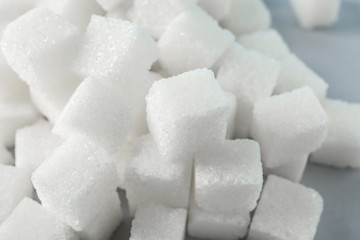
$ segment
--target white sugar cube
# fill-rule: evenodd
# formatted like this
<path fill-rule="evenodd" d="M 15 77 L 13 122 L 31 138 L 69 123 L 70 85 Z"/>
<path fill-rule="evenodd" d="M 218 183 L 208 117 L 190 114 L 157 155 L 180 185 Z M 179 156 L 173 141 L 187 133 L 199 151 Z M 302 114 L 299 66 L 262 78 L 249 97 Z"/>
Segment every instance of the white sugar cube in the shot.
<path fill-rule="evenodd" d="M 149 70 L 152 64 L 156 60 L 158 51 L 156 44 L 149 35 L 136 25 L 132 23 L 118 19 L 93 15 L 87 28 L 85 36 L 80 48 L 78 55 L 73 65 L 73 69 L 79 74 L 84 77 L 91 77 L 99 79 L 107 78 L 114 84 L 118 84 L 123 88 L 130 86 L 128 85 L 139 83 L 138 79 L 140 74 Z"/>
<path fill-rule="evenodd" d="M 120 148 L 131 128 L 140 111 L 140 99 L 125 90 L 119 90 L 116 88 L 112 88 L 100 81 L 95 80 L 91 78 L 87 78 L 80 85 L 67 104 L 64 110 L 55 125 L 53 131 L 64 138 L 67 138 L 73 135 L 83 135 L 90 138 L 104 148 L 111 154 L 116 153 Z"/>
<path fill-rule="evenodd" d="M 3 54 L 9 64 L 16 73 L 30 86 L 38 90 L 54 92 L 61 85 L 67 85 L 67 82 L 73 80 L 67 76 L 70 75 L 69 64 L 77 47 L 77 43 L 79 39 L 79 32 L 77 28 L 47 9 L 43 8 L 37 8 L 28 12 L 6 26 L 1 43 Z"/>
<path fill-rule="evenodd" d="M 300 156 L 289 162 L 273 168 L 264 168 L 264 175 L 276 175 L 290 180 L 294 182 L 300 182 L 303 176 L 308 160 L 309 155 L 307 154 L 304 156 Z"/>
<path fill-rule="evenodd" d="M 58 148 L 51 157 L 41 164 L 32 175 L 32 182 L 42 203 L 45 208 L 57 217 L 78 231 L 84 230 L 91 221 L 100 211 L 106 204 L 106 199 L 113 194 L 116 190 L 117 185 L 116 168 L 115 164 L 105 151 L 92 143 L 80 138 L 71 138 Z"/>
<path fill-rule="evenodd" d="M 242 214 L 236 213 L 232 213 L 214 212 L 206 211 L 197 206 L 194 202 L 193 198 L 191 198 L 190 203 L 188 221 L 187 230 L 189 235 L 193 237 L 205 239 L 212 239 L 216 240 L 221 239 L 236 240 L 245 236 L 247 232 L 248 226 L 250 222 L 250 214 L 246 212 Z"/>
<path fill-rule="evenodd" d="M 172 75 L 173 75 L 199 68 L 210 68 L 225 51 L 228 46 L 234 41 L 234 36 L 227 30 L 222 29 L 214 19 L 207 15 L 204 11 L 199 8 L 185 11 L 178 16 L 170 23 L 158 42 L 159 50 L 159 61 L 162 67 L 168 71 Z"/>
<path fill-rule="evenodd" d="M 0 226 L 3 221 L 10 215 L 13 210 L 19 203 L 24 197 L 31 197 L 33 192 L 33 188 L 30 179 L 30 173 L 27 169 L 16 168 L 12 166 L 6 166 L 0 164 L 0 183 L 1 181 L 0 188 Z"/>
<path fill-rule="evenodd" d="M 274 93 L 277 94 L 293 90 L 294 89 L 299 88 L 304 86 L 308 86 L 312 88 L 317 97 L 321 100 L 325 98 L 328 87 L 328 84 L 295 55 L 294 54 L 290 54 L 281 61 L 281 70 L 279 78 Z"/>
<path fill-rule="evenodd" d="M 233 44 L 227 51 L 227 55 L 224 59 L 217 73 L 217 79 L 222 87 L 226 90 L 235 93 L 237 100 L 237 105 L 235 127 L 235 137 L 240 138 L 248 138 L 249 134 L 252 115 L 253 106 L 256 101 L 262 98 L 271 96 L 276 84 L 280 70 L 279 63 L 273 59 L 255 51 L 245 49 L 238 44 Z"/>
<path fill-rule="evenodd" d="M 236 114 L 237 106 L 236 101 L 236 97 L 233 93 L 224 91 L 227 97 L 230 104 L 230 113 L 227 120 L 227 124 L 226 139 L 230 139 L 234 137 L 235 128 Z"/>
<path fill-rule="evenodd" d="M 22 128 L 17 130 L 16 135 L 15 145 L 16 167 L 27 168 L 31 171 L 34 171 L 39 165 L 53 154 L 54 150 L 62 144 L 62 139 L 52 133 L 52 125 L 48 122 L 44 120 L 41 120 L 33 125 Z"/>
<path fill-rule="evenodd" d="M 323 208 L 323 199 L 315 190 L 308 188 L 300 184 L 294 183 L 284 179 L 272 175 L 268 177 L 266 182 L 257 208 L 250 227 L 249 236 L 249 240 L 260 239 L 271 239 L 282 240 L 295 239 L 310 240 L 314 239 L 317 227 Z"/>
<path fill-rule="evenodd" d="M 260 195 L 263 179 L 259 145 L 255 141 L 245 139 L 241 140 L 227 140 L 218 146 L 204 149 L 195 155 L 194 170 L 194 196 L 196 205 L 207 211 L 227 213 L 242 212 L 248 213 L 255 208 L 256 202 Z"/>
<path fill-rule="evenodd" d="M 0 103 L 0 142 L 8 146 L 13 146 L 15 139 L 15 133 L 17 129 L 27 125 L 35 122 L 40 117 L 38 112 L 30 101 L 26 100 L 27 101 L 14 102 L 4 103 Z"/>
<path fill-rule="evenodd" d="M 42 6 L 46 7 L 53 11 L 53 12 L 66 19 L 70 22 L 79 27 L 80 31 L 86 29 L 91 17 L 91 15 L 95 14 L 100 15 L 104 14 L 104 11 L 96 1 L 97 0 L 45 0 Z"/>
<path fill-rule="evenodd" d="M 192 156 L 184 154 L 174 154 L 165 156 L 161 156 L 154 141 L 150 135 L 145 135 L 136 142 L 134 148 L 132 158 L 128 163 L 126 171 L 125 184 L 125 188 L 130 207 L 131 214 L 133 214 L 138 207 L 138 206 L 146 204 L 157 203 L 172 207 L 187 208 L 190 190 L 191 174 L 191 164 Z"/>
<path fill-rule="evenodd" d="M 66 225 L 52 215 L 47 211 L 38 203 L 29 198 L 25 197 L 20 203 L 14 210 L 8 218 L 3 223 L 0 227 L 0 239 L 23 240 L 23 239 L 32 240 L 48 240 L 52 239 L 71 240 L 77 240 L 79 239 L 77 235 L 71 227 Z"/>
<path fill-rule="evenodd" d="M 269 56 L 277 60 L 282 60 L 290 53 L 289 48 L 283 39 L 279 32 L 274 29 L 265 30 L 256 32 L 249 34 L 243 35 L 237 40 L 240 44 L 246 48 L 251 49 L 258 51 L 267 56 Z"/>
<path fill-rule="evenodd" d="M 328 117 L 314 93 L 309 87 L 303 87 L 283 94 L 262 99 L 256 102 L 254 107 L 252 123 L 252 138 L 260 143 L 262 160 L 264 167 L 271 168 L 276 167 L 310 153 L 319 148 L 326 136 L 328 125 Z"/>
<path fill-rule="evenodd" d="M 123 217 L 123 213 L 121 207 L 121 203 L 118 195 L 115 191 L 107 200 L 107 204 L 99 211 L 101 211 L 90 223 L 84 230 L 79 233 L 81 240 L 105 240 L 110 239 L 112 234 L 120 223 Z"/>
<path fill-rule="evenodd" d="M 146 98 L 147 106 L 147 121 L 150 132 L 153 136 L 156 143 L 161 154 L 165 155 L 177 151 L 192 153 L 201 147 L 215 141 L 221 141 L 225 138 L 226 130 L 226 124 L 230 109 L 230 104 L 225 94 L 216 80 L 212 72 L 206 69 L 198 69 L 169 78 L 160 80 L 154 83 L 149 92 Z"/>
<path fill-rule="evenodd" d="M 136 23 L 145 30 L 153 37 L 157 40 L 161 36 L 173 19 L 177 17 L 181 13 L 185 10 L 194 7 L 194 4 L 192 0 L 135 0 L 131 13 L 129 16 L 132 22 Z"/>
<path fill-rule="evenodd" d="M 233 0 L 231 5 L 229 14 L 220 22 L 226 28 L 230 30 L 237 36 L 249 33 L 267 29 L 271 26 L 271 18 L 270 13 L 266 6 L 262 0 Z"/>
<path fill-rule="evenodd" d="M 291 2 L 294 11 L 300 24 L 304 28 L 312 28 L 331 25 L 337 21 L 341 4 L 341 0 L 314 0 L 310 1 L 302 0 L 292 0 Z"/>
<path fill-rule="evenodd" d="M 132 223 L 131 234 L 130 240 L 141 240 L 145 239 L 150 240 L 183 240 L 185 236 L 185 232 L 187 212 L 186 209 L 178 208 L 171 208 L 159 205 L 146 205 L 139 208 Z"/>
<path fill-rule="evenodd" d="M 11 154 L 8 150 L 4 145 L 0 145 L 0 164 L 6 165 L 10 165 L 14 163 L 14 160 Z"/>
<path fill-rule="evenodd" d="M 206 11 L 206 12 L 217 20 L 219 21 L 225 18 L 229 14 L 230 10 L 233 0 L 224 0 L 220 1 L 216 0 L 199 0 L 198 3 L 198 5 Z"/>
<path fill-rule="evenodd" d="M 360 104 L 352 103 L 348 103 L 343 101 L 326 99 L 323 104 L 323 106 L 329 117 L 330 127 L 326 138 L 321 147 L 311 155 L 311 161 L 322 164 L 340 167 L 360 167 L 360 128 L 359 124 L 360 120 Z"/>

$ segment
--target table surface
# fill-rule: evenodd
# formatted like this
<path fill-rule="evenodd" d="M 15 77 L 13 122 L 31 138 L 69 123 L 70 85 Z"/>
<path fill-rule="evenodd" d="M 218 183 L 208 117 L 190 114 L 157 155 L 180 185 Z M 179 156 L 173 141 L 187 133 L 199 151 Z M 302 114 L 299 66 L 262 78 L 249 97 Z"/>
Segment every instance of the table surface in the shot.
<path fill-rule="evenodd" d="M 288 1 L 282 0 L 265 0 L 272 14 L 273 26 L 280 32 L 292 51 L 296 54 L 329 83 L 328 97 L 346 100 L 352 102 L 360 102 L 360 0 L 344 0 L 342 6 L 338 22 L 333 27 L 310 31 L 300 28 L 295 18 Z M 316 240 L 360 240 L 360 169 L 339 169 L 312 164 L 308 164 L 302 182 L 306 186 L 316 189 L 324 197 L 324 209 L 315 239 Z M 125 221 L 120 226 L 113 239 L 118 240 L 129 239 L 129 230 L 131 226 L 130 221 Z"/>

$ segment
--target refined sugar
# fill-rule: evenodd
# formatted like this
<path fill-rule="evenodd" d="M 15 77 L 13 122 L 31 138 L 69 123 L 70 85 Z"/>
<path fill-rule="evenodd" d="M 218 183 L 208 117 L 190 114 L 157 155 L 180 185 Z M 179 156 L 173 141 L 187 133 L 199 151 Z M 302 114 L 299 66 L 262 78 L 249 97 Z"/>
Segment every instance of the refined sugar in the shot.
<path fill-rule="evenodd" d="M 284 179 L 272 175 L 268 177 L 266 182 L 257 208 L 250 227 L 249 234 L 249 239 L 252 240 L 258 239 L 281 240 L 295 239 L 310 240 L 314 239 L 317 227 L 323 208 L 323 199 L 315 190 L 308 188 L 300 184 L 294 183 Z"/>
<path fill-rule="evenodd" d="M 139 114 L 141 104 L 139 100 L 126 91 L 118 91 L 117 88 L 111 88 L 100 81 L 98 81 L 87 77 L 80 85 L 67 104 L 64 110 L 55 125 L 53 132 L 65 138 L 67 138 L 73 135 L 84 135 L 90 138 L 104 148 L 111 154 L 116 153 L 121 147 L 133 125 L 133 123 Z"/>
<path fill-rule="evenodd" d="M 71 60 L 76 49 L 79 36 L 79 32 L 77 28 L 47 9 L 43 8 L 37 8 L 28 12 L 7 25 L 3 33 L 1 45 L 4 56 L 11 67 L 20 77 L 24 81 L 33 88 L 40 90 L 54 92 L 61 83 L 65 85 L 71 80 L 66 77 L 70 74 L 68 68 Z"/>
<path fill-rule="evenodd" d="M 331 25 L 337 21 L 341 4 L 341 0 L 311 0 L 313 1 L 305 0 L 292 0 L 291 2 L 294 11 L 300 24 L 304 28 L 312 28 Z"/>
<path fill-rule="evenodd" d="M 104 10 L 109 11 L 113 10 L 119 6 L 125 1 L 127 0 L 96 0 L 96 1 Z"/>
<path fill-rule="evenodd" d="M 323 106 L 329 117 L 330 127 L 326 138 L 321 147 L 312 154 L 310 160 L 317 163 L 339 167 L 360 167 L 360 128 L 359 124 L 360 120 L 360 104 L 352 103 L 348 103 L 343 101 L 326 99 L 323 104 Z"/>
<path fill-rule="evenodd" d="M 0 164 L 7 165 L 12 165 L 14 162 L 14 160 L 11 154 L 6 148 L 4 145 L 0 145 Z"/>
<path fill-rule="evenodd" d="M 243 35 L 237 40 L 240 44 L 246 48 L 255 50 L 260 52 L 265 55 L 273 58 L 277 60 L 281 60 L 285 58 L 290 52 L 288 46 L 284 41 L 281 35 L 274 29 L 269 29 L 267 30 L 260 31 L 245 35 Z"/>
<path fill-rule="evenodd" d="M 33 103 L 36 107 L 52 124 L 56 123 L 64 108 L 70 98 L 78 86 L 80 82 L 77 78 L 73 76 L 68 76 L 74 80 L 69 82 L 65 83 L 56 84 L 57 87 L 54 91 L 39 90 L 35 88 L 30 88 L 30 97 Z M 54 85 L 54 90 L 55 88 L 55 83 Z"/>
<path fill-rule="evenodd" d="M 107 200 L 107 204 L 102 208 L 100 213 L 95 217 L 85 229 L 79 233 L 80 239 L 85 240 L 105 240 L 110 239 L 112 234 L 120 223 L 123 217 L 123 214 L 121 208 L 121 203 L 118 195 L 115 191 Z"/>
<path fill-rule="evenodd" d="M 173 207 L 187 208 L 190 190 L 191 172 L 191 164 L 192 156 L 184 154 L 169 154 L 165 156 L 161 156 L 158 152 L 155 142 L 150 135 L 145 135 L 136 142 L 132 153 L 132 157 L 127 165 L 125 181 L 125 187 L 127 198 L 129 202 L 131 214 L 133 214 L 140 205 L 156 203 L 162 204 L 166 206 Z"/>
<path fill-rule="evenodd" d="M 228 31 L 221 28 L 216 21 L 199 8 L 185 11 L 175 18 L 169 25 L 158 41 L 159 51 L 159 61 L 162 67 L 168 71 L 172 75 L 174 75 L 199 68 L 210 68 L 225 51 L 228 46 L 234 41 L 234 36 Z"/>
<path fill-rule="evenodd" d="M 228 52 L 226 57 L 218 70 L 217 79 L 222 87 L 226 90 L 235 93 L 237 100 L 237 105 L 235 127 L 235 137 L 240 138 L 248 138 L 249 134 L 252 115 L 253 106 L 256 101 L 262 98 L 271 96 L 276 84 L 280 69 L 278 62 L 269 57 L 255 51 L 245 49 L 238 44 L 234 44 L 226 51 Z"/>
<path fill-rule="evenodd" d="M 132 223 L 131 234 L 130 240 L 141 240 L 145 239 L 150 240 L 183 240 L 185 236 L 185 232 L 187 212 L 186 209 L 178 208 L 171 208 L 159 205 L 147 205 L 139 208 L 136 213 L 135 218 Z"/>
<path fill-rule="evenodd" d="M 194 7 L 194 2 L 191 0 L 135 0 L 134 3 L 131 14 L 129 14 L 131 21 L 137 24 L 142 28 L 148 32 L 153 38 L 157 39 L 161 36 L 168 26 L 172 20 L 185 10 L 189 9 Z"/>
<path fill-rule="evenodd" d="M 86 33 L 77 57 L 73 65 L 73 69 L 80 75 L 84 77 L 92 77 L 98 79 L 106 79 L 112 82 L 112 84 L 117 84 L 122 88 L 127 88 L 132 85 L 140 85 L 139 80 L 141 81 L 142 73 L 150 69 L 152 63 L 156 61 L 158 50 L 156 44 L 149 35 L 136 25 L 132 23 L 118 19 L 93 15 L 87 28 Z"/>
<path fill-rule="evenodd" d="M 141 107 L 140 112 L 136 120 L 135 121 L 134 125 L 130 131 L 127 137 L 127 140 L 131 142 L 138 137 L 145 134 L 149 132 L 146 120 L 146 106 L 145 97 L 142 97 L 141 102 Z M 148 72 L 144 78 L 144 87 L 146 87 L 146 93 L 148 93 L 149 89 L 154 82 L 160 79 L 162 79 L 162 77 L 159 73 Z"/>
<path fill-rule="evenodd" d="M 193 237 L 205 239 L 215 239 L 213 240 L 223 239 L 236 240 L 245 236 L 246 235 L 248 226 L 250 222 L 250 214 L 246 212 L 242 214 L 236 213 L 224 213 L 220 212 L 218 213 L 206 211 L 197 206 L 196 205 L 193 198 L 191 198 L 190 201 L 188 221 L 187 230 L 189 235 Z"/>
<path fill-rule="evenodd" d="M 281 69 L 279 77 L 274 93 L 278 94 L 296 89 L 304 86 L 308 86 L 313 89 L 316 96 L 321 100 L 325 98 L 328 86 L 328 84 L 319 76 L 307 66 L 294 54 L 290 54 L 281 61 Z"/>
<path fill-rule="evenodd" d="M 71 228 L 60 221 L 53 216 L 48 212 L 38 203 L 29 198 L 25 197 L 6 220 L 0 226 L 0 239 L 23 240 L 23 239 L 32 240 L 47 240 L 52 239 L 73 240 L 77 240 L 79 239 L 76 233 Z"/>
<path fill-rule="evenodd" d="M 283 164 L 277 167 L 271 168 L 264 168 L 264 175 L 276 175 L 290 180 L 294 182 L 300 182 L 303 176 L 304 171 L 307 163 L 309 155 L 307 153 L 305 156 L 301 156 L 294 160 L 288 163 Z"/>
<path fill-rule="evenodd" d="M 194 170 L 194 196 L 196 205 L 203 209 L 211 212 L 232 213 L 236 212 L 239 213 L 243 212 L 248 213 L 253 210 L 260 195 L 263 179 L 259 145 L 254 141 L 245 139 L 241 140 L 227 140 L 215 147 L 205 148 L 200 151 L 195 155 Z"/>
<path fill-rule="evenodd" d="M 255 103 L 253 114 L 251 134 L 254 140 L 259 142 L 261 149 L 262 162 L 264 167 L 271 168 L 279 166 L 297 159 L 301 156 L 309 154 L 319 148 L 326 136 L 328 125 L 328 117 L 312 90 L 308 87 L 303 87 L 280 95 L 262 99 Z"/>
<path fill-rule="evenodd" d="M 25 196 L 31 197 L 33 189 L 30 179 L 30 172 L 25 169 L 17 168 L 10 166 L 0 165 L 0 183 L 1 181 L 0 188 L 0 226 L 3 221 L 10 215 L 13 210 Z"/>
<path fill-rule="evenodd" d="M 98 3 L 94 0 L 45 0 L 42 6 L 46 7 L 53 11 L 53 12 L 66 19 L 70 22 L 79 27 L 80 30 L 85 30 L 90 20 L 91 15 L 95 14 L 100 15 L 104 14 L 104 12 Z"/>
<path fill-rule="evenodd" d="M 28 101 L 19 101 L 21 102 L 16 102 L 0 103 L 0 142 L 6 146 L 13 146 L 15 139 L 15 133 L 17 129 L 32 123 L 36 121 L 40 117 L 38 112 L 32 104 Z"/>
<path fill-rule="evenodd" d="M 230 30 L 237 36 L 249 33 L 267 29 L 271 26 L 271 17 L 269 11 L 265 5 L 262 0 L 233 0 L 231 5 L 229 14 L 220 22 L 226 28 Z"/>
<path fill-rule="evenodd" d="M 230 104 L 225 94 L 216 80 L 212 72 L 206 69 L 198 69 L 169 78 L 160 80 L 154 83 L 149 92 L 146 98 L 147 106 L 147 121 L 150 132 L 153 136 L 156 143 L 161 154 L 164 155 L 178 151 L 190 153 L 194 152 L 201 147 L 215 141 L 222 141 L 225 137 L 227 120 L 230 110 Z"/>
<path fill-rule="evenodd" d="M 44 120 L 41 120 L 33 125 L 18 129 L 16 133 L 15 145 L 16 167 L 27 168 L 31 171 L 33 171 L 44 161 L 52 155 L 56 148 L 60 146 L 62 142 L 61 138 L 57 136 L 52 133 L 52 125 L 48 122 Z"/>
<path fill-rule="evenodd" d="M 133 143 L 126 141 L 125 141 L 122 146 L 119 152 L 118 152 L 112 156 L 111 156 L 114 161 L 116 165 L 117 170 L 118 182 L 118 187 L 124 189 L 125 189 L 125 183 L 124 185 L 125 180 L 125 176 L 128 163 L 131 159 L 133 146 Z M 136 142 L 136 140 L 133 141 Z"/>
<path fill-rule="evenodd" d="M 233 138 L 235 130 L 236 111 L 237 106 L 236 103 L 236 96 L 230 92 L 226 92 L 225 90 L 225 93 L 229 101 L 230 105 L 230 113 L 228 117 L 227 123 L 226 138 L 226 139 L 230 139 Z"/>
<path fill-rule="evenodd" d="M 215 0 L 199 0 L 198 3 L 198 5 L 206 11 L 206 12 L 217 20 L 219 21 L 225 18 L 229 14 L 232 3 L 233 0 L 225 0 L 221 1 Z"/>
<path fill-rule="evenodd" d="M 32 175 L 32 181 L 43 206 L 50 212 L 77 231 L 84 230 L 91 221 L 100 211 L 106 204 L 106 199 L 113 194 L 116 190 L 117 185 L 116 168 L 115 164 L 105 151 L 94 144 L 81 138 L 71 138 L 58 148 L 51 157 L 41 164 Z"/>

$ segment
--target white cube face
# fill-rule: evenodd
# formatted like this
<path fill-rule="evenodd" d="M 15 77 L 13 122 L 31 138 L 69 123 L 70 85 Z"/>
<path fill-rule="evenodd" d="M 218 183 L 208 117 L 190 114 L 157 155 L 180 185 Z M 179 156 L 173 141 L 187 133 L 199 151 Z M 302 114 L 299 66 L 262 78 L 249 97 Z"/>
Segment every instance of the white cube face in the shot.
<path fill-rule="evenodd" d="M 200 9 L 194 9 L 192 10 L 184 11 L 171 22 L 164 33 L 158 41 L 159 51 L 159 61 L 162 67 L 172 75 L 174 75 L 199 68 L 211 68 L 220 56 L 224 53 L 226 49 L 234 40 L 234 36 L 227 30 L 221 29 L 217 22 Z"/>
<path fill-rule="evenodd" d="M 254 215 L 250 228 L 249 239 L 261 239 L 268 235 L 273 237 L 269 239 L 279 239 L 283 240 L 288 239 L 295 239 L 301 236 L 301 239 L 307 240 L 311 240 L 314 238 L 319 220 L 323 209 L 323 200 L 319 194 L 314 190 L 293 182 L 271 175 L 270 175 L 266 182 L 257 208 Z"/>
<path fill-rule="evenodd" d="M 248 213 L 254 209 L 262 187 L 262 168 L 260 158 L 260 151 L 259 146 L 255 141 L 249 140 L 228 140 L 223 143 L 208 149 L 204 149 L 195 155 L 194 172 L 194 196 L 196 205 L 209 212 L 230 213 Z"/>
<path fill-rule="evenodd" d="M 63 221 L 78 231 L 83 230 L 98 213 L 98 209 L 105 204 L 105 199 L 116 191 L 117 182 L 116 167 L 114 163 L 105 150 L 99 148 L 94 144 L 82 138 L 71 138 L 58 148 L 53 155 L 38 168 L 32 175 L 32 182 L 44 207 Z"/>
<path fill-rule="evenodd" d="M 328 117 L 312 90 L 308 87 L 304 87 L 288 93 L 257 101 L 254 108 L 252 124 L 252 137 L 260 144 L 262 155 L 262 161 L 265 167 L 271 168 L 279 166 L 290 161 L 297 156 L 303 156 L 310 153 L 320 147 L 325 138 L 328 127 Z"/>

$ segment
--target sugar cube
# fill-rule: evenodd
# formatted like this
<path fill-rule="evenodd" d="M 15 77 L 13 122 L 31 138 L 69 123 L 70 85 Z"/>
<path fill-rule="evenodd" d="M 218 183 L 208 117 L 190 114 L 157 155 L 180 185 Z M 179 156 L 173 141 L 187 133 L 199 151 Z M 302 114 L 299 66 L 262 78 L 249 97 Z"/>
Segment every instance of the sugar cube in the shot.
<path fill-rule="evenodd" d="M 276 167 L 272 168 L 265 168 L 263 169 L 264 173 L 264 175 L 276 175 L 290 180 L 294 182 L 300 182 L 303 176 L 305 168 L 307 164 L 309 155 L 305 153 L 305 156 L 302 156 L 298 157 L 294 160 Z"/>
<path fill-rule="evenodd" d="M 360 104 L 354 103 L 348 103 L 343 101 L 337 100 L 326 99 L 323 104 L 323 106 L 329 117 L 330 127 L 326 138 L 321 147 L 312 154 L 310 160 L 317 163 L 339 167 L 360 167 L 360 128 L 359 124 L 360 120 Z"/>
<path fill-rule="evenodd" d="M 46 7 L 51 10 L 55 13 L 77 26 L 81 30 L 85 30 L 90 20 L 91 15 L 95 14 L 100 15 L 104 14 L 104 11 L 96 1 L 97 0 L 45 0 L 42 4 L 42 6 Z"/>
<path fill-rule="evenodd" d="M 321 100 L 325 98 L 328 87 L 328 84 L 318 75 L 312 70 L 294 54 L 290 54 L 285 57 L 280 63 L 281 65 L 281 69 L 278 81 L 274 91 L 275 94 L 279 94 L 285 92 L 298 88 L 305 86 L 312 88 L 316 96 Z"/>
<path fill-rule="evenodd" d="M 245 139 L 241 140 L 227 140 L 218 146 L 210 148 L 205 148 L 195 154 L 194 171 L 194 196 L 196 205 L 208 211 L 227 213 L 240 212 L 249 212 L 255 208 L 256 202 L 260 195 L 263 179 L 259 145 L 254 141 Z"/>
<path fill-rule="evenodd" d="M 191 197 L 190 201 L 188 221 L 187 230 L 189 235 L 193 237 L 205 239 L 215 239 L 213 240 L 223 239 L 236 240 L 245 236 L 246 235 L 248 226 L 250 222 L 250 214 L 246 212 L 242 214 L 236 213 L 232 213 L 214 212 L 206 211 L 196 205 L 194 199 Z"/>
<path fill-rule="evenodd" d="M 158 39 L 163 33 L 174 18 L 175 18 L 186 9 L 194 8 L 194 2 L 191 0 L 135 0 L 133 6 L 131 14 L 129 14 L 130 19 L 141 27 L 149 33 L 153 38 Z"/>
<path fill-rule="evenodd" d="M 307 29 L 312 28 L 331 25 L 337 21 L 341 4 L 341 0 L 315 0 L 310 1 L 306 0 L 292 0 L 291 3 L 296 16 L 299 22 L 302 27 Z"/>
<path fill-rule="evenodd" d="M 220 22 L 226 28 L 230 30 L 237 36 L 249 33 L 267 29 L 271 26 L 271 18 L 270 13 L 266 6 L 262 0 L 233 0 L 231 5 L 229 14 Z"/>
<path fill-rule="evenodd" d="M 138 140 L 135 144 L 132 157 L 127 166 L 125 181 L 125 189 L 130 208 L 131 214 L 133 215 L 137 208 L 141 205 L 156 203 L 171 207 L 187 208 L 190 190 L 191 174 L 191 164 L 192 156 L 190 155 L 176 153 L 171 155 L 161 156 L 154 141 L 150 135 L 145 135 Z"/>
<path fill-rule="evenodd" d="M 136 213 L 135 218 L 132 223 L 131 234 L 130 240 L 141 240 L 145 239 L 150 240 L 183 240 L 185 235 L 186 220 L 187 214 L 186 209 L 178 208 L 171 208 L 159 205 L 147 205 L 139 208 Z"/>
<path fill-rule="evenodd" d="M 30 179 L 30 173 L 28 170 L 14 167 L 10 166 L 0 165 L 0 183 L 1 181 L 0 190 L 0 226 L 3 221 L 10 215 L 13 210 L 19 203 L 24 197 L 31 197 L 33 189 Z"/>
<path fill-rule="evenodd" d="M 106 204 L 106 199 L 113 194 L 116 190 L 117 185 L 116 168 L 115 164 L 105 151 L 94 144 L 81 138 L 71 138 L 58 148 L 51 157 L 41 164 L 32 175 L 32 181 L 43 206 L 50 212 L 77 231 L 84 230 L 91 221 Z"/>
<path fill-rule="evenodd" d="M 198 5 L 206 11 L 206 12 L 217 20 L 219 21 L 225 18 L 229 14 L 230 10 L 233 0 L 225 0 L 221 1 L 215 0 L 199 0 L 198 3 Z"/>
<path fill-rule="evenodd" d="M 15 133 L 17 129 L 32 123 L 39 119 L 39 114 L 31 102 L 27 100 L 23 101 L 17 102 L 10 102 L 0 103 L 0 142 L 6 146 L 13 146 L 15 139 Z"/>
<path fill-rule="evenodd" d="M 66 85 L 68 81 L 73 80 L 67 78 L 69 71 L 69 64 L 77 47 L 77 43 L 79 38 L 79 32 L 77 28 L 47 9 L 43 8 L 35 8 L 8 24 L 3 33 L 3 37 L 1 43 L 3 54 L 9 64 L 12 68 L 20 77 L 24 81 L 33 88 L 40 90 L 54 92 L 61 82 Z"/>
<path fill-rule="evenodd" d="M 91 78 L 87 78 L 80 85 L 69 101 L 55 125 L 53 131 L 64 138 L 67 138 L 73 135 L 83 135 L 90 138 L 104 148 L 111 154 L 116 153 L 121 147 L 133 125 L 133 123 L 139 114 L 141 105 L 140 100 L 135 97 L 128 92 L 116 88 L 112 88 L 100 81 L 95 80 Z"/>
<path fill-rule="evenodd" d="M 271 239 L 282 240 L 295 239 L 310 240 L 314 239 L 317 227 L 323 208 L 323 199 L 316 191 L 299 184 L 272 175 L 268 177 L 266 182 L 257 208 L 252 221 L 249 232 L 249 240 L 262 239 Z"/>
<path fill-rule="evenodd" d="M 101 16 L 93 15 L 87 28 L 85 36 L 73 65 L 73 70 L 83 77 L 92 77 L 98 79 L 107 79 L 123 88 L 127 88 L 129 85 L 139 83 L 138 78 L 142 78 L 139 74 L 148 71 L 157 58 L 158 50 L 156 44 L 149 35 L 136 25 L 132 23 L 118 19 L 112 18 L 106 18 Z"/>
<path fill-rule="evenodd" d="M 44 161 L 52 155 L 56 148 L 62 144 L 62 139 L 52 133 L 52 125 L 48 122 L 44 120 L 41 120 L 33 125 L 22 128 L 17 130 L 16 135 L 15 145 L 16 167 L 27 168 L 31 171 L 33 171 Z"/>
<path fill-rule="evenodd" d="M 5 146 L 0 144 L 0 164 L 7 165 L 12 165 L 14 162 L 14 160 L 11 154 Z"/>
<path fill-rule="evenodd" d="M 21 240 L 25 239 L 30 240 L 47 240 L 52 239 L 73 240 L 77 240 L 79 239 L 77 235 L 71 227 L 66 225 L 52 215 L 48 212 L 38 203 L 29 198 L 25 197 L 14 210 L 11 214 L 0 226 L 0 238 L 2 239 Z"/>
<path fill-rule="evenodd" d="M 277 60 L 281 60 L 285 58 L 290 52 L 289 48 L 283 39 L 279 32 L 274 29 L 267 29 L 269 30 L 258 31 L 253 33 L 240 36 L 237 41 L 243 46 L 248 49 L 252 49 L 260 52 L 265 55 L 273 58 Z"/>
<path fill-rule="evenodd" d="M 328 125 L 328 117 L 314 93 L 308 86 L 294 90 L 291 92 L 258 100 L 255 104 L 253 114 L 251 134 L 254 140 L 259 142 L 261 149 L 262 162 L 264 167 L 271 168 L 290 162 L 299 157 L 309 154 L 319 148 L 326 136 Z"/>
<path fill-rule="evenodd" d="M 253 106 L 256 101 L 262 98 L 271 96 L 276 84 L 280 70 L 279 63 L 271 58 L 252 50 L 246 50 L 238 44 L 233 44 L 231 48 L 228 49 L 228 55 L 226 59 L 224 59 L 217 73 L 217 79 L 222 87 L 226 90 L 235 93 L 237 100 L 237 105 L 235 127 L 235 137 L 240 138 L 248 138 L 249 134 L 252 115 Z"/>
<path fill-rule="evenodd" d="M 178 151 L 192 153 L 201 147 L 215 141 L 221 141 L 225 138 L 226 130 L 226 124 L 230 109 L 230 104 L 225 94 L 216 80 L 212 71 L 205 69 L 198 69 L 172 77 L 160 80 L 153 84 L 146 98 L 147 106 L 147 121 L 150 132 L 153 136 L 156 143 L 161 154 L 164 155 Z"/>
<path fill-rule="evenodd" d="M 171 75 L 175 75 L 181 73 L 199 68 L 210 68 L 225 51 L 228 46 L 234 41 L 234 36 L 227 30 L 222 29 L 214 19 L 207 15 L 204 11 L 199 8 L 185 11 L 175 18 L 169 25 L 158 41 L 159 51 L 159 61 L 162 67 L 168 71 Z"/>
<path fill-rule="evenodd" d="M 100 210 L 101 212 L 96 216 L 94 218 L 87 227 L 83 231 L 79 232 L 80 239 L 85 240 L 105 240 L 110 238 L 112 234 L 120 223 L 123 217 L 122 209 L 121 208 L 121 203 L 118 195 L 115 191 L 107 200 L 107 204 Z"/>
<path fill-rule="evenodd" d="M 229 101 L 230 105 L 230 113 L 227 120 L 227 126 L 226 135 L 226 139 L 232 139 L 234 136 L 235 128 L 236 114 L 237 106 L 236 101 L 236 97 L 233 93 L 225 91 L 225 93 Z"/>

